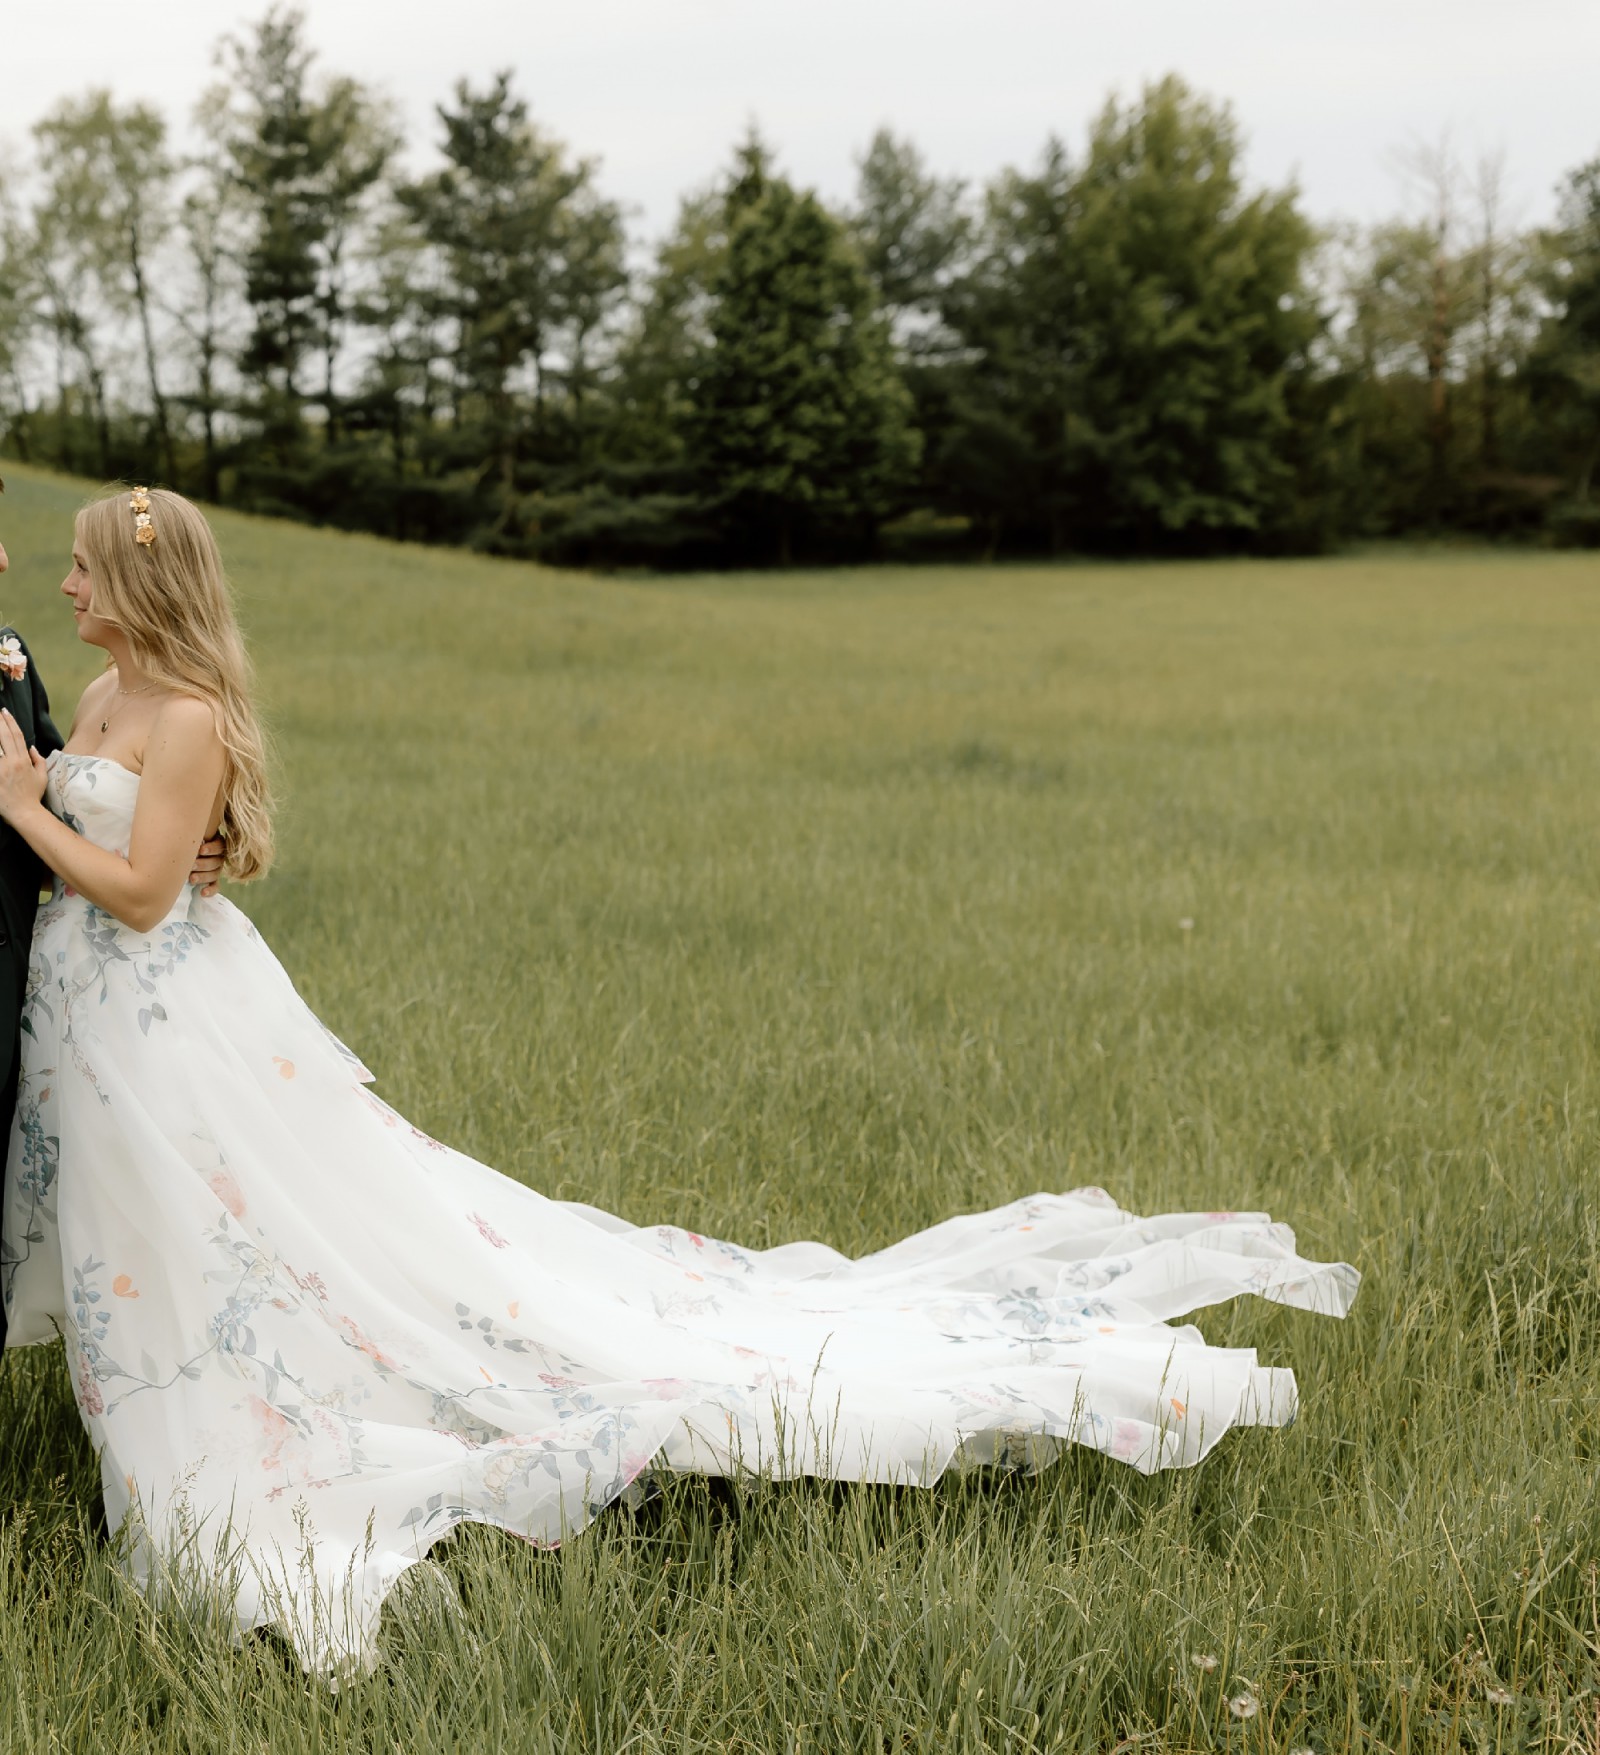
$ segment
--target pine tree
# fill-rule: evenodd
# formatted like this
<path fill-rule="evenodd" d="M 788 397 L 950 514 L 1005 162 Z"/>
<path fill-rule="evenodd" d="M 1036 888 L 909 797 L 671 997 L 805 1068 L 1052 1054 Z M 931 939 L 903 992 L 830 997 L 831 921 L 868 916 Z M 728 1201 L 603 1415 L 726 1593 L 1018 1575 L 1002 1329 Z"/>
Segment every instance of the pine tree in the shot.
<path fill-rule="evenodd" d="M 320 400 L 328 439 L 338 440 L 340 417 L 334 376 L 350 299 L 345 280 L 352 239 L 366 197 L 379 181 L 398 146 L 398 131 L 386 105 L 347 76 L 314 84 L 304 12 L 279 6 L 268 11 L 249 37 L 223 45 L 232 86 L 214 95 L 207 106 L 209 121 L 252 208 L 244 280 L 254 322 L 239 358 L 239 370 L 255 387 L 255 408 L 269 460 L 294 472 L 304 467 L 304 405 Z M 306 381 L 313 358 L 323 366 L 320 392 Z"/>
<path fill-rule="evenodd" d="M 909 403 L 867 275 L 841 226 L 810 193 L 801 193 L 770 171 L 764 147 L 752 140 L 739 154 L 739 170 L 726 196 L 726 250 L 711 287 L 708 346 L 692 388 L 692 441 L 725 526 L 745 552 L 788 566 L 802 536 L 847 533 L 858 540 L 886 510 L 915 461 L 916 447 Z"/>
<path fill-rule="evenodd" d="M 1600 159 L 1571 172 L 1563 189 L 1562 230 L 1555 241 L 1547 290 L 1554 308 L 1537 342 L 1532 367 L 1540 409 L 1558 430 L 1569 462 L 1572 502 L 1565 515 L 1571 538 L 1600 546 L 1600 517 L 1593 500 L 1600 463 Z"/>
<path fill-rule="evenodd" d="M 523 463 L 548 439 L 552 383 L 579 400 L 590 385 L 592 337 L 626 283 L 620 212 L 597 193 L 593 161 L 573 159 L 564 146 L 537 128 L 503 72 L 482 92 L 459 82 L 454 108 L 441 108 L 445 169 L 400 191 L 401 200 L 443 263 L 435 314 L 455 330 L 456 409 L 460 438 L 486 454 L 483 540 L 496 547 L 512 539 Z"/>

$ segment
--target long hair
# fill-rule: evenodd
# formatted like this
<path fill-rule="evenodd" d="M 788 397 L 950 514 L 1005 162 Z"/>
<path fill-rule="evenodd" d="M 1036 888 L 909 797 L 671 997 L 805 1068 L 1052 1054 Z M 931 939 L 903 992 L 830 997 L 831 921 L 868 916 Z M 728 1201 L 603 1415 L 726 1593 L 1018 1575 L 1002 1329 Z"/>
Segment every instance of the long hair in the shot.
<path fill-rule="evenodd" d="M 252 699 L 252 672 L 215 539 L 203 514 L 185 498 L 166 489 L 147 489 L 153 542 L 138 543 L 128 487 L 120 487 L 80 509 L 75 533 L 92 581 L 91 613 L 120 629 L 140 670 L 168 689 L 204 700 L 211 707 L 225 754 L 222 829 L 226 842 L 225 872 L 238 882 L 263 876 L 272 861 L 273 839 L 265 736 Z"/>

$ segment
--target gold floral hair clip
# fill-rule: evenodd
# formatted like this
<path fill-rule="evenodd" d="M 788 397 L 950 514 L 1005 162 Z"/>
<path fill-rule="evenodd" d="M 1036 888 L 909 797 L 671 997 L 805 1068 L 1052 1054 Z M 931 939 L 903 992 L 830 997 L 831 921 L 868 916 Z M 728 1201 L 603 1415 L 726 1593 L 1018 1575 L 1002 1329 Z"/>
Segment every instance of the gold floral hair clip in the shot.
<path fill-rule="evenodd" d="M 130 496 L 129 505 L 135 516 L 135 542 L 147 546 L 154 543 L 156 537 L 149 511 L 151 503 L 148 491 L 143 488 L 135 488 Z"/>

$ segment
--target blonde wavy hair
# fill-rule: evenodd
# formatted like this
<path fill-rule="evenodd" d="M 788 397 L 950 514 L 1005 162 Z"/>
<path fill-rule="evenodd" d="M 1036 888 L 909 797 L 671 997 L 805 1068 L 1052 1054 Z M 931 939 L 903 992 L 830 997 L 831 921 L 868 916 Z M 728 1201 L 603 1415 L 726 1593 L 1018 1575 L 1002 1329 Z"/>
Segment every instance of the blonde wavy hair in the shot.
<path fill-rule="evenodd" d="M 78 511 L 75 536 L 91 577 L 93 614 L 120 629 L 139 668 L 167 689 L 204 700 L 211 708 L 226 755 L 221 832 L 226 842 L 225 873 L 240 882 L 263 876 L 273 857 L 272 805 L 265 734 L 252 699 L 253 675 L 215 538 L 202 512 L 182 496 L 165 489 L 147 489 L 153 542 L 139 544 L 127 486 L 119 486 Z"/>

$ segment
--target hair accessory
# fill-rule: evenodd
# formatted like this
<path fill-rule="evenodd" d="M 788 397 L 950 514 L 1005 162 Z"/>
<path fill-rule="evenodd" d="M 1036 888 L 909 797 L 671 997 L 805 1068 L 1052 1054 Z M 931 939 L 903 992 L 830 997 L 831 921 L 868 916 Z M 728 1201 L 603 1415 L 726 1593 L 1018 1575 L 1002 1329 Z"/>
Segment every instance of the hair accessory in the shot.
<path fill-rule="evenodd" d="M 156 537 L 149 511 L 151 503 L 147 489 L 135 487 L 130 496 L 129 505 L 135 516 L 135 542 L 147 546 L 154 543 Z"/>

